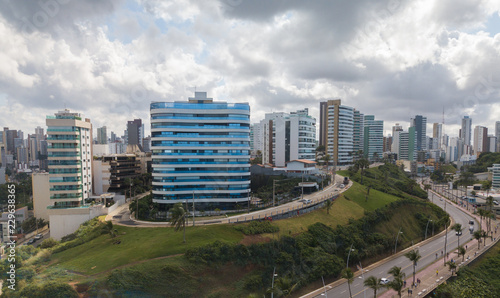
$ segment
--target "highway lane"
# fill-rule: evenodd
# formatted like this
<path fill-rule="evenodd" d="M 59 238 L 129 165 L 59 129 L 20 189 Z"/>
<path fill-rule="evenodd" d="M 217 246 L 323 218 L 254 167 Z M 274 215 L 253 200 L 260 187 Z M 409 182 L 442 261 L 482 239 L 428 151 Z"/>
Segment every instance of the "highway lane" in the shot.
<path fill-rule="evenodd" d="M 410 261 L 404 255 L 400 255 L 392 260 L 385 262 L 364 272 L 365 278 L 372 275 L 378 278 L 386 277 L 392 281 L 392 276 L 386 272 L 394 266 L 398 266 L 402 268 L 407 277 L 413 276 L 413 267 Z M 412 248 L 417 248 L 422 256 L 417 265 L 416 271 L 436 261 L 436 252 L 441 259 L 441 250 L 444 255 L 444 248 L 445 236 L 443 235 L 426 244 L 422 245 L 417 244 Z M 465 229 L 460 239 L 460 243 L 464 244 L 472 238 L 468 231 L 469 221 L 474 219 L 447 201 L 446 206 L 446 210 L 455 221 L 456 223 L 460 223 Z M 356 277 L 351 285 L 352 297 L 363 297 L 373 295 L 373 290 L 369 288 L 364 287 L 363 282 L 363 277 Z M 349 297 L 348 282 L 344 282 L 337 287 L 331 288 L 327 285 L 327 297 Z M 458 238 L 455 234 L 455 232 L 448 229 L 448 238 L 446 251 L 450 252 L 457 248 Z M 439 200 L 434 194 L 434 203 L 444 209 L 446 200 Z M 450 253 L 450 258 L 456 258 L 456 254 Z M 476 222 L 474 226 L 477 230 L 479 224 Z M 386 291 L 382 289 L 377 293 L 380 294 Z M 324 297 L 320 293 L 316 297 Z M 429 231 L 432 231 L 430 223 L 429 225 Z M 440 261 L 443 262 L 442 258 Z"/>

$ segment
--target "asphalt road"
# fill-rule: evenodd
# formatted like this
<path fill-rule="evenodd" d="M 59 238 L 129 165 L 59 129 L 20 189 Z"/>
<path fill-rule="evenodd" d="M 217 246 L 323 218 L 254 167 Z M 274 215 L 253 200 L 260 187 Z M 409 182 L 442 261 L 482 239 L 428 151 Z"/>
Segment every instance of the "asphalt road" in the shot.
<path fill-rule="evenodd" d="M 364 273 L 365 278 L 372 275 L 378 278 L 384 277 L 392 280 L 391 275 L 387 273 L 391 267 L 396 266 L 402 267 L 404 273 L 408 277 L 413 274 L 413 267 L 410 261 L 404 255 L 400 255 L 394 259 L 375 267 Z M 436 239 L 421 246 L 415 244 L 414 248 L 418 248 L 422 257 L 417 266 L 416 271 L 427 266 L 436 260 L 436 253 L 438 253 L 438 258 L 442 257 L 440 252 L 444 250 L 445 235 Z M 473 220 L 473 218 L 457 208 L 452 204 L 446 203 L 446 210 L 455 221 L 456 223 L 460 223 L 465 229 L 460 239 L 460 243 L 464 244 L 472 238 L 468 230 L 469 224 L 469 220 Z M 355 277 L 355 279 L 351 285 L 352 297 L 371 297 L 373 294 L 373 290 L 363 286 L 363 276 Z M 349 297 L 349 291 L 347 282 L 343 282 L 339 286 L 332 288 L 327 285 L 327 297 Z M 458 238 L 453 230 L 448 232 L 447 250 L 448 252 L 457 248 L 458 244 Z M 444 209 L 445 207 L 445 199 L 441 200 L 434 194 L 434 203 Z M 433 225 L 429 224 L 429 235 L 431 235 Z M 381 294 L 388 290 L 382 289 L 376 294 Z M 479 223 L 475 222 L 474 227 L 478 228 Z M 450 259 L 456 256 L 450 253 Z M 313 297 L 325 297 L 320 294 Z M 433 196 L 429 193 L 430 198 Z"/>

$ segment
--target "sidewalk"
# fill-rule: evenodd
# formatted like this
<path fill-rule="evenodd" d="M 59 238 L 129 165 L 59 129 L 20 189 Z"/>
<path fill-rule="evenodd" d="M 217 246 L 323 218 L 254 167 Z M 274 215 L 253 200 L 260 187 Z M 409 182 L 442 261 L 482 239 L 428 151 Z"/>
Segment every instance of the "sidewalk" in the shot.
<path fill-rule="evenodd" d="M 406 286 L 402 292 L 402 297 L 423 297 L 433 290 L 439 285 L 447 280 L 451 275 L 451 271 L 449 271 L 448 266 L 444 265 L 444 262 L 452 259 L 456 260 L 457 266 L 456 270 L 459 270 L 461 266 L 467 265 L 476 258 L 483 254 L 487 249 L 500 240 L 499 230 L 493 236 L 496 241 L 484 241 L 488 244 L 483 245 L 483 238 L 481 241 L 481 246 L 479 250 L 477 240 L 473 239 L 461 244 L 465 247 L 467 245 L 467 252 L 462 263 L 462 257 L 459 258 L 457 254 L 457 249 L 450 251 L 448 260 L 444 260 L 445 256 L 441 256 L 439 251 L 437 261 L 416 273 L 415 280 L 419 279 L 420 283 L 415 288 L 411 287 L 413 280 L 413 275 L 407 276 L 406 282 Z M 389 290 L 378 297 L 397 297 L 397 293 L 393 290 Z M 479 220 L 477 215 L 471 214 L 466 208 L 455 205 L 458 208 Z M 486 224 L 484 221 L 482 229 L 486 230 Z M 470 239 L 465 236 L 472 236 L 463 234 L 464 239 Z M 408 293 L 408 289 L 412 290 L 413 294 Z M 496 219 L 494 227 L 498 225 Z M 436 195 L 441 196 L 441 195 L 435 192 Z"/>

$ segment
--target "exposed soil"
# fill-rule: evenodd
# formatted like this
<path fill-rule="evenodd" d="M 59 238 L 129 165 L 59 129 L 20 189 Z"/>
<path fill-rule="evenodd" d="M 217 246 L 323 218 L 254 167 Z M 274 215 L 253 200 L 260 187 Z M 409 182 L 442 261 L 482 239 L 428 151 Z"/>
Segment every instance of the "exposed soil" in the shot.
<path fill-rule="evenodd" d="M 240 242 L 240 244 L 242 244 L 246 246 L 253 244 L 263 243 L 270 242 L 271 240 L 270 238 L 264 237 L 261 235 L 245 235 L 245 236 Z"/>

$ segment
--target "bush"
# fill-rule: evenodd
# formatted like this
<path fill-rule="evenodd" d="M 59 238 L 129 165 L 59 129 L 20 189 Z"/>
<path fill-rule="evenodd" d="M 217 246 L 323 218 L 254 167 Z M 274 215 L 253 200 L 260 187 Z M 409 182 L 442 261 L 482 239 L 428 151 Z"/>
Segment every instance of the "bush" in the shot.
<path fill-rule="evenodd" d="M 82 224 L 77 231 L 62 238 L 61 243 L 57 245 L 52 248 L 52 252 L 55 253 L 63 251 L 70 248 L 75 247 L 96 238 L 106 232 L 107 224 L 102 222 L 98 218 L 94 218 Z"/>
<path fill-rule="evenodd" d="M 246 225 L 241 225 L 235 226 L 235 229 L 242 232 L 246 235 L 253 235 L 267 233 L 272 233 L 277 232 L 279 231 L 279 227 L 273 225 L 268 221 L 253 221 Z"/>
<path fill-rule="evenodd" d="M 66 283 L 60 282 L 48 282 L 41 284 L 31 284 L 23 288 L 21 291 L 12 293 L 11 297 L 21 297 L 42 298 L 46 297 L 57 298 L 64 298 L 79 297 L 75 289 Z"/>
<path fill-rule="evenodd" d="M 50 248 L 57 245 L 59 242 L 52 238 L 48 238 L 48 239 L 43 240 L 39 247 L 43 249 L 48 248 Z"/>

